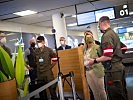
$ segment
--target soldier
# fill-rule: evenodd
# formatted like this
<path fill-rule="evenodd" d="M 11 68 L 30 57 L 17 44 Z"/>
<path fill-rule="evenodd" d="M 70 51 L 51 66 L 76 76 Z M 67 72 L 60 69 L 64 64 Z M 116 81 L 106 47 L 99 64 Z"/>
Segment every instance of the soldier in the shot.
<path fill-rule="evenodd" d="M 105 16 L 104 16 L 99 19 L 99 23 L 98 23 L 100 31 L 104 34 L 103 35 L 101 41 L 101 47 L 103 54 L 102 56 L 97 58 L 91 59 L 89 59 L 89 65 L 91 65 L 95 63 L 103 62 L 108 61 L 105 65 L 106 72 L 105 74 L 106 78 L 107 90 L 109 96 L 109 100 L 127 100 L 126 95 L 125 77 L 124 65 L 122 63 L 122 59 L 123 55 L 121 50 L 120 41 L 119 37 L 118 36 L 110 27 L 110 21 L 109 17 Z"/>
<path fill-rule="evenodd" d="M 37 48 L 35 52 L 36 52 L 37 69 L 37 81 L 38 79 L 40 83 L 42 83 L 46 84 L 53 80 L 54 80 L 54 76 L 52 70 L 52 69 L 56 64 L 57 60 L 57 56 L 56 55 L 51 48 L 45 46 L 45 40 L 43 36 L 38 36 L 37 41 L 38 48 Z M 53 100 L 57 100 L 56 89 L 56 84 L 55 84 L 51 86 L 50 85 L 49 90 L 51 95 L 51 99 Z M 46 90 L 45 90 L 41 92 L 40 95 L 41 99 L 43 99 L 47 100 Z"/>

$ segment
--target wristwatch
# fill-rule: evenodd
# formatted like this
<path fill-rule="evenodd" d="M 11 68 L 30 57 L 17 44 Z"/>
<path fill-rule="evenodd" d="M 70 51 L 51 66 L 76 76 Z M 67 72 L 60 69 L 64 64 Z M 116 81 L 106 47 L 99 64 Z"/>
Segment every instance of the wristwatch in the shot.
<path fill-rule="evenodd" d="M 94 59 L 94 63 L 98 63 L 95 57 Z"/>

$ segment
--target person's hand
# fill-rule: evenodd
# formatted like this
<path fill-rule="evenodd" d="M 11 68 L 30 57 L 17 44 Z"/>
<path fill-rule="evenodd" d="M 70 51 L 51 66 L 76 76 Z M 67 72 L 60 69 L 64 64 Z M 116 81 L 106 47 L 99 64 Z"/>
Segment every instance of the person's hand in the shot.
<path fill-rule="evenodd" d="M 94 64 L 94 59 L 90 58 L 88 60 L 88 65 L 90 66 Z"/>
<path fill-rule="evenodd" d="M 34 69 L 31 67 L 27 68 L 31 71 Z"/>

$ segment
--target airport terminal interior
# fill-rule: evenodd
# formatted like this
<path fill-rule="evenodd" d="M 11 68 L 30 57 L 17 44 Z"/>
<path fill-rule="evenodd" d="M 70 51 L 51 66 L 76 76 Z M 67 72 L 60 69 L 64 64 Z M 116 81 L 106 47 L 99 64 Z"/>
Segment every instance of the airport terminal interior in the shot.
<path fill-rule="evenodd" d="M 79 43 L 84 43 L 84 32 L 90 29 L 93 33 L 95 40 L 101 42 L 101 38 L 103 34 L 99 31 L 98 24 L 99 18 L 103 16 L 108 16 L 111 21 L 111 28 L 117 33 L 119 37 L 121 42 L 122 42 L 127 46 L 127 50 L 125 54 L 124 53 L 123 64 L 125 65 L 126 79 L 128 94 L 128 100 L 133 100 L 133 43 L 133 0 L 0 0 L 0 32 L 6 34 L 6 41 L 5 45 L 11 49 L 12 55 L 15 55 L 17 50 L 18 45 L 21 44 L 23 53 L 29 46 L 29 40 L 32 38 L 36 39 L 39 36 L 44 36 L 45 40 L 45 45 L 55 50 L 60 46 L 59 38 L 62 36 L 66 38 L 67 44 L 71 47 L 73 51 L 69 53 L 69 51 L 63 52 L 59 52 L 60 57 L 66 53 L 68 58 L 60 58 L 62 63 L 60 65 L 60 71 L 64 74 L 68 73 L 74 69 L 74 80 L 77 100 L 87 100 L 84 96 L 86 92 L 85 91 L 84 83 L 82 77 L 78 79 L 78 74 L 83 73 L 80 69 L 81 65 L 81 59 L 77 57 L 80 56 L 79 49 L 77 49 Z M 62 60 L 66 60 L 71 59 L 76 56 L 72 56 L 75 52 L 77 59 L 79 59 L 79 62 L 74 61 L 74 62 L 69 61 L 72 65 L 68 65 L 68 68 L 64 68 L 63 66 L 67 66 Z M 69 98 L 65 100 L 73 100 L 71 92 L 69 84 L 64 90 L 64 95 Z M 58 73 L 59 67 L 55 67 L 54 71 L 56 73 L 55 77 Z M 18 15 L 21 11 L 25 12 L 24 15 Z M 78 65 L 80 67 L 74 67 Z"/>

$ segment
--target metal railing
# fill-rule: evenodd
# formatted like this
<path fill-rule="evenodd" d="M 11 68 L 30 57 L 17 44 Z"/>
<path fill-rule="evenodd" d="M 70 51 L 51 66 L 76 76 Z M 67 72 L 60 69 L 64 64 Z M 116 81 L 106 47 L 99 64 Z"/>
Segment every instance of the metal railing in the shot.
<path fill-rule="evenodd" d="M 68 72 L 70 73 L 65 75 L 59 74 L 58 77 L 56 79 L 48 83 L 43 86 L 28 94 L 26 95 L 28 96 L 23 97 L 19 97 L 19 100 L 27 100 L 36 95 L 45 89 L 58 82 L 59 92 L 59 97 L 58 95 L 59 100 L 64 100 L 64 95 L 63 88 L 62 79 L 70 76 L 71 80 L 71 86 L 73 94 L 73 100 L 76 100 L 76 93 L 75 89 L 74 76 L 73 72 Z"/>

